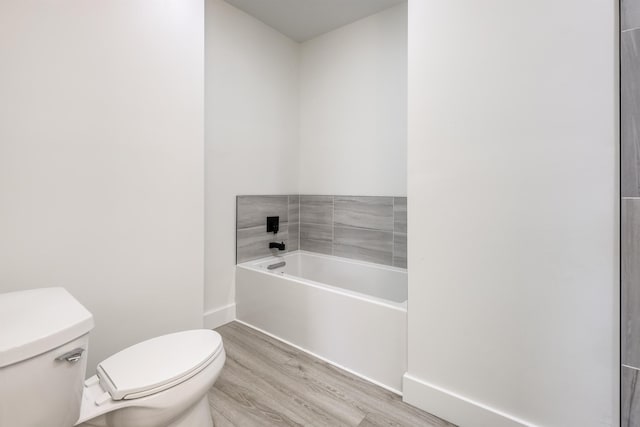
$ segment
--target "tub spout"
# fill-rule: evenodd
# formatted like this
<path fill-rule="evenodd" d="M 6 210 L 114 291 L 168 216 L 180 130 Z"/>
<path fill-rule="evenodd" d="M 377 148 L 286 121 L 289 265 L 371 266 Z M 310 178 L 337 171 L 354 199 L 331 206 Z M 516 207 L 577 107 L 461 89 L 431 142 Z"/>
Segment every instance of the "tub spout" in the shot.
<path fill-rule="evenodd" d="M 283 242 L 279 243 L 275 242 L 270 242 L 269 244 L 269 248 L 271 249 L 276 248 L 281 251 L 285 250 L 285 243 Z"/>

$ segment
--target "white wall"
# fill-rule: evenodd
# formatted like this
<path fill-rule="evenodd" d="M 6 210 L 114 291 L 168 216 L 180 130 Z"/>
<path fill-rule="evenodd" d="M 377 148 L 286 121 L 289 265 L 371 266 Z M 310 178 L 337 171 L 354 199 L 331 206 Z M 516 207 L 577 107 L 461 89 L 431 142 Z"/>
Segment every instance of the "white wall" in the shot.
<path fill-rule="evenodd" d="M 14 0 L 0 2 L 0 228 L 0 292 L 48 286 L 64 286 L 95 315 L 96 327 L 90 339 L 89 370 L 100 360 L 119 349 L 155 335 L 202 325 L 203 263 L 203 4 L 199 0 L 152 2 L 141 0 L 113 0 L 109 2 Z"/>
<path fill-rule="evenodd" d="M 379 195 L 406 195 L 406 4 L 392 8 L 301 44 L 295 42 L 249 15 L 220 0 L 206 0 L 206 244 L 205 324 L 212 327 L 231 319 L 234 313 L 235 229 L 235 196 L 242 194 L 280 194 L 295 193 Z"/>
<path fill-rule="evenodd" d="M 516 2 L 509 0 L 464 1 L 432 0 L 409 0 L 409 251 L 409 368 L 404 385 L 405 400 L 458 424 L 473 426 L 515 425 L 519 422 L 545 426 L 592 426 L 617 425 L 618 295 L 618 218 L 616 2 L 583 0 Z"/>
<path fill-rule="evenodd" d="M 407 70 L 407 5 L 404 3 L 313 39 L 301 44 L 300 84 L 300 191 L 304 194 L 371 195 L 406 196 L 406 122 Z"/>
<path fill-rule="evenodd" d="M 229 320 L 229 310 L 222 309 L 234 303 L 235 237 L 235 196 L 243 194 L 285 194 L 298 192 L 298 99 L 299 45 L 256 19 L 220 0 L 206 0 L 206 132 L 206 265 L 205 308 L 209 325 L 214 326 L 220 320 Z"/>

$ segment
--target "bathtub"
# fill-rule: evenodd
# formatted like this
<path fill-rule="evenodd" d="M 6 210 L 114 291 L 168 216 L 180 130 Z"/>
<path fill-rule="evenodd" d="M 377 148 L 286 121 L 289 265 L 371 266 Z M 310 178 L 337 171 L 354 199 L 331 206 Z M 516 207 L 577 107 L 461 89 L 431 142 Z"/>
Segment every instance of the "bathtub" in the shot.
<path fill-rule="evenodd" d="M 280 257 L 270 257 L 237 265 L 236 282 L 237 320 L 241 322 L 388 389 L 400 395 L 402 377 L 406 370 L 407 273 L 405 269 L 301 251 L 296 251 Z M 282 262 L 287 264 L 273 269 L 273 265 Z"/>

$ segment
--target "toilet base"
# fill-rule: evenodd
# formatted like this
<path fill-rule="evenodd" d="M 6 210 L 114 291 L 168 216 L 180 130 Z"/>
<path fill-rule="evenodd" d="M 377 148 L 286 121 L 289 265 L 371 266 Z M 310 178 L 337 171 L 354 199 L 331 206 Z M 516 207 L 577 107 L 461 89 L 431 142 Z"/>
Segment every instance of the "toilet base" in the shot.
<path fill-rule="evenodd" d="M 99 396 L 104 392 L 99 383 L 92 382 L 84 388 L 81 415 L 76 427 L 213 427 L 208 395 L 211 388 L 219 376 L 227 358 L 223 347 L 217 356 L 201 371 L 194 376 L 173 387 L 151 395 L 130 400 L 108 401 L 99 406 L 94 405 L 95 396 Z"/>
<path fill-rule="evenodd" d="M 213 423 L 208 399 L 208 395 L 205 395 L 193 408 L 186 412 L 184 415 L 170 424 L 166 427 L 214 427 Z"/>
<path fill-rule="evenodd" d="M 157 425 L 157 427 L 213 427 L 213 423 L 207 394 L 192 407 L 186 411 L 178 418 L 170 422 L 169 424 Z M 118 420 L 114 419 L 115 418 L 108 415 L 106 416 L 102 416 L 78 425 L 75 427 L 119 427 Z"/>

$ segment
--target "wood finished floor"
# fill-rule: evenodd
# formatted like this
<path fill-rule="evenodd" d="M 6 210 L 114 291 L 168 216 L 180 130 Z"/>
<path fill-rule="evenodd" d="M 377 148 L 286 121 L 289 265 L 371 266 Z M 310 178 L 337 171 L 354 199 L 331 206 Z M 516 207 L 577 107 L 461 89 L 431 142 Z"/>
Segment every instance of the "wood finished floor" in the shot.
<path fill-rule="evenodd" d="M 342 426 L 365 427 L 400 426 L 451 426 L 453 425 L 402 402 L 400 397 L 392 393 L 235 321 L 216 329 L 222 336 L 227 355 L 225 367 L 209 395 L 215 427 L 290 426 Z"/>

